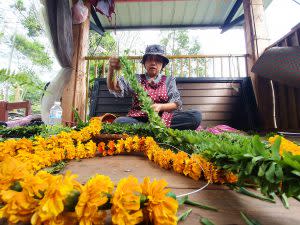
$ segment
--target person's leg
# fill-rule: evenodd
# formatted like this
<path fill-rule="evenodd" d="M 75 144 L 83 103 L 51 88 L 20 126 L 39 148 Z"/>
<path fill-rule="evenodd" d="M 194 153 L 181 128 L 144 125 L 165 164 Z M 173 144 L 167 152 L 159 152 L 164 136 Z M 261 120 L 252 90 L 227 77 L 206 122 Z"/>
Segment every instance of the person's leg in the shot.
<path fill-rule="evenodd" d="M 184 130 L 189 130 L 187 129 L 194 130 L 200 125 L 202 118 L 202 116 L 200 112 L 196 110 L 194 110 L 190 109 L 192 110 L 182 111 L 178 111 L 174 112 L 173 119 L 172 117 L 171 126 L 169 126 L 173 129 Z"/>
<path fill-rule="evenodd" d="M 116 118 L 113 122 L 114 123 L 121 123 L 132 124 L 141 123 L 140 121 L 134 118 L 130 117 L 120 117 Z"/>

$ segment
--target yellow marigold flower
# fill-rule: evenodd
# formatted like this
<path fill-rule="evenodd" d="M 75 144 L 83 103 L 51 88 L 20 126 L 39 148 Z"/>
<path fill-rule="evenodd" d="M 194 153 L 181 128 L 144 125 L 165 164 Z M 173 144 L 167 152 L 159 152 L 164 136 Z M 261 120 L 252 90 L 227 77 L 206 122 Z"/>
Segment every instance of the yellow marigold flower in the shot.
<path fill-rule="evenodd" d="M 238 181 L 238 177 L 234 174 L 231 172 L 225 172 L 226 182 L 229 183 L 236 183 Z"/>
<path fill-rule="evenodd" d="M 291 141 L 290 141 L 283 137 L 281 137 L 280 151 L 280 155 L 282 155 L 284 151 L 286 151 L 292 153 L 294 155 L 300 155 L 300 146 L 295 143 Z M 269 140 L 269 141 L 272 145 L 278 137 L 279 139 L 279 135 L 275 135 L 274 137 L 270 137 Z"/>
<path fill-rule="evenodd" d="M 151 184 L 149 177 L 146 177 L 141 185 L 143 195 L 147 196 L 148 201 L 149 202 L 145 203 L 146 208 L 144 211 L 146 218 L 149 218 L 151 224 L 160 225 L 172 225 L 177 224 L 177 219 L 176 215 L 178 207 L 178 202 L 174 199 L 165 195 L 169 192 L 169 189 L 166 189 L 167 183 L 165 180 L 154 180 Z"/>
<path fill-rule="evenodd" d="M 89 142 L 85 144 L 86 156 L 89 157 L 94 157 L 96 153 L 97 149 L 97 146 L 95 142 L 91 141 L 89 141 Z"/>
<path fill-rule="evenodd" d="M 185 167 L 185 160 L 189 158 L 188 154 L 184 152 L 181 151 L 176 154 L 176 156 L 173 161 L 173 170 L 178 173 L 183 173 L 183 171 Z"/>
<path fill-rule="evenodd" d="M 106 215 L 104 211 L 98 211 L 98 207 L 102 206 L 109 200 L 107 195 L 112 193 L 114 186 L 113 182 L 111 180 L 108 176 L 100 175 L 96 175 L 87 182 L 84 186 L 80 195 L 79 200 L 76 206 L 75 210 L 79 220 L 79 224 L 81 225 L 104 224 L 104 220 Z"/>
<path fill-rule="evenodd" d="M 112 215 L 112 220 L 113 224 L 124 225 L 132 225 L 137 224 L 143 221 L 143 216 L 142 211 L 140 208 L 140 204 L 141 188 L 136 177 L 130 176 L 128 176 L 130 177 L 121 179 L 118 185 L 113 197 L 111 201 L 112 205 L 111 211 Z"/>
<path fill-rule="evenodd" d="M 187 159 L 186 159 L 185 163 L 185 167 L 183 171 L 183 174 L 190 177 L 195 180 L 199 180 L 199 178 L 201 177 L 202 169 L 201 163 L 202 165 L 201 158 L 202 160 L 201 156 L 197 155 L 192 155 L 191 158 Z"/>
<path fill-rule="evenodd" d="M 126 138 L 125 142 L 124 140 L 125 150 L 126 152 L 130 152 L 133 151 L 133 138 L 131 137 L 127 137 L 129 138 Z"/>
<path fill-rule="evenodd" d="M 7 190 L 13 183 L 13 182 L 22 180 L 22 179 L 30 174 L 28 170 L 27 169 L 27 165 L 9 156 L 7 156 L 4 161 L 0 162 L 0 190 Z"/>
<path fill-rule="evenodd" d="M 31 219 L 31 223 L 35 225 L 35 224 L 39 224 L 45 221 L 51 221 L 61 213 L 63 212 L 64 206 L 64 201 L 69 193 L 74 189 L 75 183 L 74 179 L 76 176 L 68 172 L 65 176 L 60 175 L 56 176 L 49 177 L 48 181 L 49 185 L 48 189 L 45 191 L 43 199 L 40 201 L 39 206 L 34 214 Z"/>
<path fill-rule="evenodd" d="M 0 161 L 3 161 L 4 159 L 7 155 L 11 156 L 15 156 L 16 154 L 16 149 L 17 141 L 13 139 L 9 139 L 4 142 L 0 142 Z"/>
<path fill-rule="evenodd" d="M 27 191 L 25 189 L 21 192 L 19 192 L 11 190 L 6 190 L 8 191 L 1 191 L 0 193 L 2 200 L 6 203 L 4 207 L 0 209 L 0 218 L 7 218 L 9 222 L 14 224 L 20 222 L 29 222 L 31 217 L 34 212 L 35 209 L 38 205 L 38 201 L 32 197 L 28 195 Z"/>
<path fill-rule="evenodd" d="M 123 139 L 119 139 L 121 140 L 118 140 L 117 144 L 115 145 L 116 149 L 116 154 L 119 154 L 124 152 L 125 141 Z"/>

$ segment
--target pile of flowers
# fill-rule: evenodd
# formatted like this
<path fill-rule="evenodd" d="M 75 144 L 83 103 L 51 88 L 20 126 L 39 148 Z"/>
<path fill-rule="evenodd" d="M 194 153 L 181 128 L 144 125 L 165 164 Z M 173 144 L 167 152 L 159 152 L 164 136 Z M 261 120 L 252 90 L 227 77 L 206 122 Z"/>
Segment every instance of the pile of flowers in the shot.
<path fill-rule="evenodd" d="M 143 221 L 155 224 L 177 224 L 177 219 L 176 215 L 178 206 L 178 202 L 167 194 L 171 191 L 166 189 L 167 183 L 163 180 L 155 180 L 151 183 L 149 178 L 145 178 L 143 182 L 139 183 L 136 177 L 131 176 L 121 179 L 114 191 L 114 184 L 108 176 L 100 175 L 96 175 L 89 180 L 84 186 L 75 180 L 76 176 L 68 172 L 64 175 L 52 175 L 44 171 L 39 171 L 34 175 L 26 169 L 25 164 L 14 158 L 10 157 L 6 157 L 6 159 L 0 163 L 0 218 L 6 218 L 8 222 L 14 224 L 20 222 L 30 223 L 34 225 L 47 224 L 78 224 L 82 225 L 91 224 L 104 224 L 107 210 L 111 210 L 112 220 L 114 224 L 137 224 Z"/>
<path fill-rule="evenodd" d="M 280 148 L 279 152 L 281 156 L 282 155 L 284 151 L 292 153 L 294 155 L 300 155 L 300 146 L 293 142 L 286 139 L 287 138 L 281 137 L 280 136 L 281 140 Z M 270 137 L 268 141 L 272 144 L 274 144 L 275 140 L 280 137 L 278 136 L 280 135 L 276 135 L 272 137 Z"/>

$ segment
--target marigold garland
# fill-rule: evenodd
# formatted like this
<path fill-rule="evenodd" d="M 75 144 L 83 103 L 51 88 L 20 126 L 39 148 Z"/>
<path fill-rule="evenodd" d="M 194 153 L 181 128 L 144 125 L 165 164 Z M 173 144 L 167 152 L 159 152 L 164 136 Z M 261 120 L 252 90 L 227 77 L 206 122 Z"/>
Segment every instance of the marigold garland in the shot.
<path fill-rule="evenodd" d="M 141 137 L 135 136 L 133 137 L 129 137 L 125 139 L 121 139 L 116 141 L 109 141 L 106 145 L 103 141 L 98 144 L 98 152 L 103 156 L 111 155 L 115 155 L 128 152 L 143 152 L 147 156 L 149 160 L 153 161 L 161 167 L 165 169 L 172 169 L 176 172 L 190 177 L 195 180 L 202 178 L 210 182 L 217 183 L 233 183 L 237 182 L 237 176 L 232 173 L 231 172 L 217 169 L 213 164 L 197 154 L 194 154 L 190 156 L 187 153 L 180 151 L 176 154 L 169 149 L 165 150 L 158 145 L 152 137 Z"/>

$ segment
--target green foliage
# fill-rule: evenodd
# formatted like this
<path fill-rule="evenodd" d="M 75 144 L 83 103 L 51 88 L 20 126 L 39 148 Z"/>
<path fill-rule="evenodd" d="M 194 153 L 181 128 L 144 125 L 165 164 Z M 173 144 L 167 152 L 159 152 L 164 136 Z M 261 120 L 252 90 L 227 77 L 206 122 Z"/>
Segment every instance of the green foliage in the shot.
<path fill-rule="evenodd" d="M 43 126 L 26 126 L 22 127 L 14 127 L 12 128 L 0 127 L 0 136 L 2 136 L 4 138 L 29 138 L 33 136 L 38 135 L 43 132 L 43 130 L 46 128 Z"/>
<path fill-rule="evenodd" d="M 100 51 L 101 53 L 101 55 L 111 55 L 116 52 L 117 48 L 117 44 L 110 32 L 105 32 L 104 36 L 102 36 L 97 33 L 93 31 L 91 31 L 89 35 L 89 48 L 88 55 L 95 55 L 99 54 Z"/>
<path fill-rule="evenodd" d="M 20 12 L 22 12 L 26 10 L 26 8 L 25 8 L 23 0 L 16 0 L 14 5 L 11 6 L 16 9 Z"/>
<path fill-rule="evenodd" d="M 27 33 L 29 37 L 35 37 L 39 36 L 42 32 L 43 31 L 41 23 L 39 22 L 39 18 L 37 17 L 37 13 L 33 6 L 29 9 L 28 15 L 21 21 L 21 22 L 23 26 L 27 29 Z"/>
<path fill-rule="evenodd" d="M 21 35 L 16 35 L 15 40 L 15 46 L 17 50 L 27 57 L 36 65 L 44 67 L 49 69 L 51 66 L 53 62 L 46 51 L 45 52 L 45 47 L 40 43 L 37 41 L 31 41 L 29 40 L 25 37 Z"/>
<path fill-rule="evenodd" d="M 163 46 L 165 46 L 168 54 L 175 55 L 195 55 L 200 53 L 201 46 L 197 40 L 191 40 L 188 33 L 188 30 L 174 30 L 167 32 L 161 32 L 162 38 L 160 42 Z M 181 75 L 181 72 L 183 73 L 182 75 L 187 75 L 189 66 L 189 61 L 181 59 L 179 60 L 172 60 L 172 71 L 174 72 L 173 76 L 177 76 Z M 200 76 L 204 74 L 204 69 L 205 59 L 197 59 L 198 62 L 191 60 L 191 74 L 195 75 Z M 182 71 L 180 69 L 182 64 L 183 66 Z M 166 72 L 170 73 L 169 71 Z"/>

